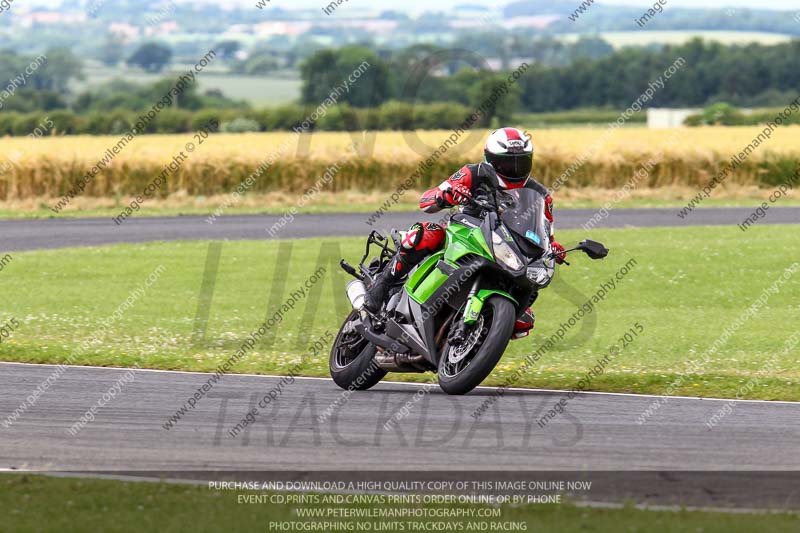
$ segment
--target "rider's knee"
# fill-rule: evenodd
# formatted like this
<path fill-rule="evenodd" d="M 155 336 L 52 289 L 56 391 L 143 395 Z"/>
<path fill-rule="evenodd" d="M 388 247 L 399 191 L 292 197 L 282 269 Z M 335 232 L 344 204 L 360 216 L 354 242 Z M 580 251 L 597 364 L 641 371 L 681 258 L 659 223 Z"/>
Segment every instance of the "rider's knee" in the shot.
<path fill-rule="evenodd" d="M 443 245 L 445 237 L 445 231 L 440 225 L 428 222 L 423 224 L 424 232 L 417 249 L 428 251 L 434 251 L 439 249 Z"/>
<path fill-rule="evenodd" d="M 441 247 L 444 242 L 445 236 L 444 228 L 437 224 L 428 222 L 422 223 L 419 222 L 412 225 L 401 240 L 401 250 L 407 253 L 415 251 L 428 251 L 426 252 L 434 251 Z"/>

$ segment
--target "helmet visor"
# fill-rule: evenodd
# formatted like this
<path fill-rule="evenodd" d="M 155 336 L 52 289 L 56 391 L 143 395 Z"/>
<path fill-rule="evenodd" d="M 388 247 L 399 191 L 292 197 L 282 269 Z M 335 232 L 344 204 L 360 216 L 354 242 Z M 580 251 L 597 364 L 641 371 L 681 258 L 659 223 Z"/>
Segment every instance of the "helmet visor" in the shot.
<path fill-rule="evenodd" d="M 532 165 L 533 153 L 521 153 L 519 154 L 508 154 L 502 155 L 496 154 L 492 154 L 487 158 L 497 173 L 507 178 L 514 179 L 522 179 L 528 177 L 532 169 Z"/>

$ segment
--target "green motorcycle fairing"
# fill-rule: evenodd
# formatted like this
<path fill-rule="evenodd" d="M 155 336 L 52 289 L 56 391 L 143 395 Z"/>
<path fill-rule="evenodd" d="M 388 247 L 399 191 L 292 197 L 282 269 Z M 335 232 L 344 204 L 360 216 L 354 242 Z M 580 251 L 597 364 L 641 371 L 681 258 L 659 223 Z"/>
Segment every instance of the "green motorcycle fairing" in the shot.
<path fill-rule="evenodd" d="M 437 266 L 441 261 L 453 268 L 458 268 L 457 261 L 465 256 L 474 255 L 482 257 L 490 261 L 495 262 L 494 256 L 491 248 L 486 241 L 480 227 L 471 228 L 451 221 L 446 230 L 446 244 L 444 249 L 429 256 L 414 270 L 405 284 L 405 288 L 411 299 L 420 304 L 427 302 L 440 287 L 446 282 L 450 275 Z M 477 320 L 484 303 L 489 296 L 497 294 L 507 298 L 517 305 L 516 299 L 504 291 L 488 289 L 478 291 L 467 304 L 467 311 L 465 315 L 465 322 L 469 324 Z"/>

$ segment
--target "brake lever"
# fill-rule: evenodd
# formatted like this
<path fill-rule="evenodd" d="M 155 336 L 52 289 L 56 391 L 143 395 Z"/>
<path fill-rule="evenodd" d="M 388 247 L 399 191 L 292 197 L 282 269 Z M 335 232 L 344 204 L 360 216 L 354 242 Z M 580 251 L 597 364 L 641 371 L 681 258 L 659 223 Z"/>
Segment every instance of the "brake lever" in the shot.
<path fill-rule="evenodd" d="M 559 254 L 551 252 L 549 257 L 555 261 L 557 261 L 556 257 L 561 254 Z M 564 264 L 568 266 L 571 266 L 571 264 L 564 258 L 560 264 Z M 563 253 L 566 255 L 566 252 Z"/>

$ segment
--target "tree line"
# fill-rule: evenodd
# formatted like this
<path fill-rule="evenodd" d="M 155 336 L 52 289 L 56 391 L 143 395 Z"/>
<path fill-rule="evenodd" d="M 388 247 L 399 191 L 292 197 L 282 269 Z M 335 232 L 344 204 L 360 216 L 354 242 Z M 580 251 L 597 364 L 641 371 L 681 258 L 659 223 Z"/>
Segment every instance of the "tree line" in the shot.
<path fill-rule="evenodd" d="M 346 104 L 330 106 L 313 123 L 309 130 L 326 131 L 396 130 L 400 131 L 415 130 L 451 129 L 467 120 L 473 112 L 469 107 L 450 103 L 415 104 L 400 102 L 388 102 L 376 108 L 354 108 Z M 256 110 L 247 108 L 205 108 L 193 109 L 173 107 L 162 110 L 144 129 L 144 133 L 184 133 L 198 130 L 210 121 L 217 121 L 220 131 L 232 133 L 282 131 L 298 128 L 314 113 L 316 106 L 291 104 L 277 107 Z M 94 110 L 83 113 L 62 109 L 24 113 L 12 112 L 0 112 L 0 135 L 25 136 L 37 132 L 35 136 L 86 134 L 97 135 L 120 134 L 129 130 L 143 112 L 119 108 L 109 111 Z M 475 126 L 487 124 L 479 121 Z"/>
<path fill-rule="evenodd" d="M 540 112 L 594 107 L 624 109 L 634 101 L 680 57 L 687 61 L 648 105 L 654 107 L 697 107 L 724 101 L 738 106 L 777 106 L 785 104 L 800 87 L 800 40 L 768 46 L 759 44 L 729 45 L 695 39 L 684 44 L 650 48 L 625 48 L 593 59 L 579 57 L 569 65 L 549 66 L 533 62 L 516 85 L 513 96 L 500 105 L 530 112 Z M 370 107 L 394 100 L 410 102 L 454 102 L 469 106 L 480 98 L 480 84 L 505 79 L 509 71 L 496 73 L 476 53 L 428 46 L 413 46 L 395 54 L 382 54 L 363 47 L 348 47 L 317 52 L 301 65 L 302 101 L 308 104 L 323 99 L 355 66 L 366 60 L 372 67 L 343 99 L 353 107 Z"/>
<path fill-rule="evenodd" d="M 492 99 L 492 106 L 474 126 L 487 127 L 520 119 L 528 124 L 551 123 L 599 123 L 633 103 L 680 56 L 685 63 L 645 105 L 659 107 L 712 107 L 711 111 L 692 120 L 692 124 L 747 124 L 760 120 L 762 114 L 746 115 L 714 106 L 723 102 L 738 107 L 783 107 L 796 98 L 800 85 L 800 40 L 771 46 L 756 45 L 730 46 L 694 40 L 682 45 L 657 48 L 632 48 L 575 59 L 571 64 L 550 66 L 532 61 L 512 79 L 512 63 L 504 70 L 494 71 L 477 53 L 463 49 L 445 49 L 430 45 L 416 45 L 394 53 L 357 46 L 318 51 L 301 64 L 302 89 L 298 104 L 256 110 L 245 102 L 232 100 L 213 89 L 202 94 L 192 85 L 150 127 L 153 133 L 178 133 L 188 131 L 214 117 L 224 131 L 236 132 L 284 130 L 299 125 L 363 63 L 370 66 L 330 103 L 325 114 L 312 127 L 319 130 L 406 129 L 449 129 L 463 122 L 474 111 Z M 0 88 L 0 135 L 27 135 L 44 124 L 54 124 L 45 134 L 111 134 L 126 130 L 140 112 L 149 108 L 169 90 L 175 80 L 166 79 L 147 85 L 117 80 L 71 95 L 71 82 L 82 77 L 81 60 L 64 49 L 51 49 L 20 86 Z M 18 77 L 36 57 L 0 52 L 0 79 Z"/>

